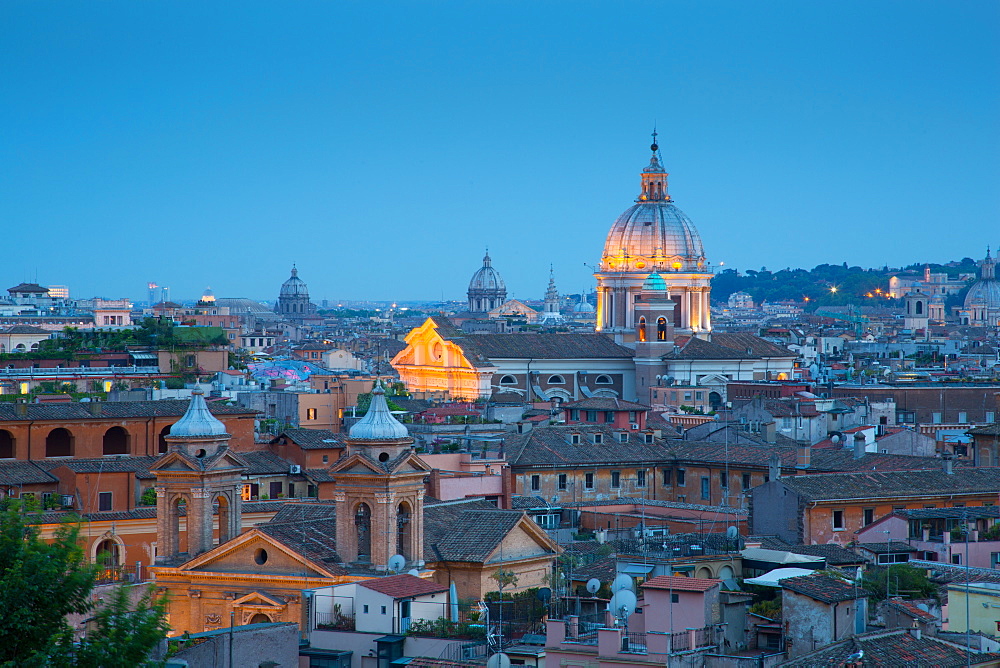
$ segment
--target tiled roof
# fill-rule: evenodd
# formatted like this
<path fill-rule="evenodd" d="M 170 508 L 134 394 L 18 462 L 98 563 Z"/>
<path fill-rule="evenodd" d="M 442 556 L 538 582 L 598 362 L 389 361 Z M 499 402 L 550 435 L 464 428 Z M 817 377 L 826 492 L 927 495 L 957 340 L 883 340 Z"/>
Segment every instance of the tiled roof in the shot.
<path fill-rule="evenodd" d="M 749 333 L 720 333 L 713 334 L 712 339 L 713 343 L 735 350 L 743 352 L 749 350 L 752 355 L 759 358 L 775 357 L 796 358 L 797 354 L 786 348 Z"/>
<path fill-rule="evenodd" d="M 634 351 L 614 343 L 612 339 L 602 334 L 546 333 L 482 334 L 465 334 L 441 318 L 434 319 L 438 334 L 459 346 L 470 361 L 484 363 L 495 358 L 576 359 L 632 358 Z"/>
<path fill-rule="evenodd" d="M 814 574 L 782 579 L 780 583 L 781 587 L 797 593 L 802 594 L 821 602 L 832 603 L 866 597 L 867 595 L 862 589 L 840 579 L 820 574 Z"/>
<path fill-rule="evenodd" d="M 907 543 L 899 541 L 890 541 L 886 542 L 858 543 L 856 546 L 874 554 L 901 553 L 915 553 L 920 550 L 911 546 Z"/>
<path fill-rule="evenodd" d="M 77 473 L 90 473 L 133 472 L 142 478 L 155 478 L 147 469 L 160 458 L 156 456 L 110 456 L 101 458 L 72 458 L 41 460 L 37 464 L 48 471 L 64 466 Z"/>
<path fill-rule="evenodd" d="M 47 336 L 52 333 L 41 328 L 28 325 L 14 325 L 4 329 L 0 329 L 0 334 L 10 335 L 19 334 L 43 334 Z"/>
<path fill-rule="evenodd" d="M 257 526 L 257 528 L 293 551 L 335 573 L 343 574 L 348 572 L 338 564 L 341 560 L 336 551 L 336 516 L 334 504 L 309 503 L 286 504 L 271 521 Z"/>
<path fill-rule="evenodd" d="M 574 568 L 572 572 L 574 580 L 588 580 L 595 577 L 603 583 L 609 583 L 613 581 L 617 572 L 617 558 L 613 556 L 608 556 L 592 563 Z"/>
<path fill-rule="evenodd" d="M 742 352 L 695 337 L 678 337 L 674 340 L 677 345 L 674 350 L 662 357 L 666 359 L 690 360 L 710 359 L 729 359 L 733 360 L 744 359 L 756 359 L 755 355 Z"/>
<path fill-rule="evenodd" d="M 781 482 L 805 499 L 813 501 L 823 500 L 870 499 L 894 497 L 916 497 L 932 494 L 995 494 L 1000 487 L 1000 468 L 956 468 L 953 474 L 948 474 L 942 470 L 866 472 L 859 471 L 848 474 L 833 473 L 820 475 L 800 475 L 781 478 Z"/>
<path fill-rule="evenodd" d="M 18 415 L 16 405 L 6 402 L 0 404 L 0 421 L 86 420 L 101 419 L 161 417 L 182 417 L 190 404 L 188 400 L 162 400 L 160 401 L 113 402 L 99 402 L 100 412 L 96 416 L 92 411 L 92 404 L 75 402 L 52 404 L 21 404 L 27 415 Z M 247 416 L 257 414 L 255 410 L 237 406 L 225 406 L 209 404 L 210 412 L 216 415 L 236 415 Z"/>
<path fill-rule="evenodd" d="M 330 473 L 328 469 L 305 469 L 304 472 L 307 478 L 316 483 L 327 482 L 332 482 L 336 479 Z"/>
<path fill-rule="evenodd" d="M 526 496 L 516 495 L 511 498 L 513 508 L 517 510 L 525 510 L 539 508 L 546 508 L 551 505 L 544 499 L 538 496 Z"/>
<path fill-rule="evenodd" d="M 13 486 L 31 484 L 57 483 L 58 479 L 48 473 L 33 462 L 17 461 L 8 461 L 0 463 L 0 485 L 6 485 Z"/>
<path fill-rule="evenodd" d="M 937 620 L 937 617 L 928 611 L 920 608 L 915 603 L 899 598 L 890 598 L 886 604 L 916 619 L 927 622 L 933 622 Z"/>
<path fill-rule="evenodd" d="M 968 665 L 994 665 L 1000 655 L 970 653 L 965 648 L 924 634 L 919 640 L 907 630 L 891 630 L 856 635 L 846 640 L 828 645 L 814 652 L 802 655 L 792 660 L 777 665 L 781 667 L 810 668 L 835 667 L 840 668 L 850 664 L 848 657 L 863 651 L 863 658 L 852 665 L 868 667 L 897 667 L 912 666 L 942 668 L 955 668 Z"/>
<path fill-rule="evenodd" d="M 246 474 L 253 475 L 288 475 L 290 468 L 290 462 L 269 451 L 248 451 L 238 453 L 247 463 L 249 468 Z"/>
<path fill-rule="evenodd" d="M 808 556 L 821 557 L 825 559 L 828 566 L 839 566 L 863 564 L 866 560 L 846 548 L 833 544 L 806 545 L 802 544 L 789 544 L 775 537 L 766 536 L 759 538 L 762 548 L 767 549 L 780 550 Z M 746 542 L 751 542 L 752 538 L 748 538 Z"/>
<path fill-rule="evenodd" d="M 591 397 L 576 401 L 562 404 L 562 408 L 604 411 L 648 411 L 651 407 L 647 405 L 623 400 L 617 398 L 599 397 Z"/>
<path fill-rule="evenodd" d="M 717 585 L 721 584 L 722 580 L 717 579 L 697 578 L 690 577 L 661 575 L 650 579 L 642 585 L 643 588 L 697 592 L 705 592 Z"/>
<path fill-rule="evenodd" d="M 278 443 L 282 437 L 286 437 L 304 450 L 313 449 L 321 449 L 340 448 L 344 447 L 343 439 L 345 435 L 328 430 L 314 429 L 287 429 L 270 441 L 273 444 Z"/>
<path fill-rule="evenodd" d="M 425 528 L 424 557 L 426 562 L 448 561 L 485 562 L 503 539 L 524 518 L 521 511 L 498 510 L 493 504 L 484 500 L 474 499 L 469 501 L 447 502 L 424 506 L 424 524 Z"/>
<path fill-rule="evenodd" d="M 389 576 L 359 581 L 357 585 L 395 598 L 406 598 L 447 591 L 447 588 L 433 581 L 407 574 Z"/>
<path fill-rule="evenodd" d="M 1000 517 L 1000 506 L 970 506 L 966 507 L 915 509 L 903 509 L 895 511 L 894 514 L 910 519 L 968 519 L 995 518 Z"/>
<path fill-rule="evenodd" d="M 985 435 L 1000 436 L 1000 422 L 986 425 L 969 429 L 966 433 L 973 435 Z"/>

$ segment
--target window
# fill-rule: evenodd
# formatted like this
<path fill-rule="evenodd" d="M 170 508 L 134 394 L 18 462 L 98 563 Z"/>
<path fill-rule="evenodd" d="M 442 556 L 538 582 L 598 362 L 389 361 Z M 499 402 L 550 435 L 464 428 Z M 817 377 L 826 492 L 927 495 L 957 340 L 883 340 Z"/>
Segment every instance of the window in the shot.
<path fill-rule="evenodd" d="M 932 413 L 932 420 L 933 424 L 941 424 L 942 422 L 942 414 L 939 412 L 936 412 Z"/>
<path fill-rule="evenodd" d="M 650 432 L 648 432 L 644 434 L 644 443 L 648 444 L 652 444 L 654 441 L 654 434 Z"/>
<path fill-rule="evenodd" d="M 646 487 L 646 470 L 637 470 L 636 475 L 636 487 Z"/>
<path fill-rule="evenodd" d="M 500 380 L 500 385 L 516 385 L 517 381 L 515 377 L 511 375 L 503 375 Z"/>
<path fill-rule="evenodd" d="M 567 474 L 558 474 L 558 489 L 561 491 L 565 491 L 567 488 Z"/>
<path fill-rule="evenodd" d="M 685 469 L 677 469 L 677 473 L 676 478 L 678 486 L 685 486 L 686 481 L 685 480 Z"/>
<path fill-rule="evenodd" d="M 532 491 L 540 491 L 540 475 L 532 475 L 530 479 L 530 485 Z"/>
<path fill-rule="evenodd" d="M 609 424 L 614 422 L 615 418 L 615 414 L 614 411 L 604 411 L 604 422 Z"/>
<path fill-rule="evenodd" d="M 727 471 L 720 471 L 719 475 L 720 479 L 720 485 L 723 489 L 727 489 L 729 485 L 728 480 Z"/>
<path fill-rule="evenodd" d="M 844 530 L 844 510 L 834 510 L 832 519 L 833 521 L 833 530 Z"/>
<path fill-rule="evenodd" d="M 666 320 L 663 316 L 657 319 L 657 341 L 666 341 Z"/>
<path fill-rule="evenodd" d="M 671 603 L 679 603 L 679 594 L 677 593 L 671 593 Z"/>
<path fill-rule="evenodd" d="M 317 418 L 318 408 L 307 408 L 306 415 L 306 420 L 316 420 Z"/>
<path fill-rule="evenodd" d="M 703 476 L 700 480 L 701 494 L 701 498 L 704 500 L 710 500 L 710 480 L 707 476 Z"/>
<path fill-rule="evenodd" d="M 599 375 L 595 380 L 595 384 L 613 384 L 611 377 L 607 375 Z"/>
<path fill-rule="evenodd" d="M 959 412 L 958 415 L 958 422 L 963 424 L 968 422 L 967 417 L 967 413 L 965 412 Z"/>
<path fill-rule="evenodd" d="M 597 422 L 597 411 L 588 410 L 584 412 L 586 416 L 585 420 L 588 422 Z"/>
<path fill-rule="evenodd" d="M 616 489 L 620 487 L 620 472 L 616 471 L 611 471 L 611 488 Z"/>
<path fill-rule="evenodd" d="M 874 508 L 864 508 L 863 511 L 863 525 L 866 526 L 874 522 Z"/>
<path fill-rule="evenodd" d="M 701 391 L 696 391 L 695 394 L 695 400 L 698 401 L 703 401 L 704 399 L 704 393 Z"/>
<path fill-rule="evenodd" d="M 368 614 L 369 612 L 369 605 L 365 604 L 364 606 L 363 604 L 363 614 Z"/>
<path fill-rule="evenodd" d="M 113 492 L 99 492 L 99 511 L 111 511 L 113 508 Z"/>
<path fill-rule="evenodd" d="M 581 440 L 580 438 L 580 434 L 572 434 L 571 437 L 571 444 L 580 444 Z"/>
<path fill-rule="evenodd" d="M 322 462 L 324 463 L 328 463 L 329 459 L 328 455 L 322 455 Z"/>
<path fill-rule="evenodd" d="M 751 474 L 745 472 L 742 476 L 742 488 L 745 490 L 750 490 L 752 483 Z"/>
<path fill-rule="evenodd" d="M 671 477 L 672 469 L 666 468 L 661 471 L 662 481 L 662 485 L 666 486 L 671 484 Z"/>
<path fill-rule="evenodd" d="M 594 475 L 591 471 L 585 474 L 585 489 L 590 489 L 591 491 L 594 487 Z"/>
<path fill-rule="evenodd" d="M 283 495 L 283 484 L 280 480 L 275 482 L 269 482 L 269 495 L 271 499 L 277 499 Z"/>
<path fill-rule="evenodd" d="M 988 423 L 993 423 L 995 420 L 995 412 L 991 411 L 987 411 L 985 414 L 985 422 Z"/>
<path fill-rule="evenodd" d="M 618 434 L 618 438 L 619 442 L 625 443 L 629 441 L 629 436 L 627 432 L 622 432 Z"/>
<path fill-rule="evenodd" d="M 548 384 L 564 384 L 565 382 L 564 378 L 560 375 L 551 375 L 548 380 Z"/>
<path fill-rule="evenodd" d="M 387 613 L 387 606 L 383 605 L 381 607 L 380 605 L 382 615 L 386 615 Z"/>
<path fill-rule="evenodd" d="M 603 434 L 599 433 L 594 433 L 592 436 L 594 445 L 595 444 L 601 444 L 603 441 Z"/>
<path fill-rule="evenodd" d="M 579 409 L 572 409 L 570 412 L 570 416 L 571 420 L 576 421 L 580 420 L 580 413 Z"/>

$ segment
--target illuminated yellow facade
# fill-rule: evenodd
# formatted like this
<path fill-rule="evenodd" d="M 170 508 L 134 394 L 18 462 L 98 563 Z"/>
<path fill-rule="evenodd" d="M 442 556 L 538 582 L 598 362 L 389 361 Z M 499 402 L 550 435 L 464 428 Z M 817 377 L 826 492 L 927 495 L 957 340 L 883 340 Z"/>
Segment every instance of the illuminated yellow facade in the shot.
<path fill-rule="evenodd" d="M 469 360 L 459 345 L 446 339 L 437 331 L 440 326 L 433 318 L 428 318 L 421 326 L 411 331 L 405 338 L 407 347 L 395 356 L 391 362 L 409 392 L 423 392 L 440 393 L 446 398 L 471 400 L 491 396 L 491 380 L 498 367 L 487 361 L 476 364 Z"/>

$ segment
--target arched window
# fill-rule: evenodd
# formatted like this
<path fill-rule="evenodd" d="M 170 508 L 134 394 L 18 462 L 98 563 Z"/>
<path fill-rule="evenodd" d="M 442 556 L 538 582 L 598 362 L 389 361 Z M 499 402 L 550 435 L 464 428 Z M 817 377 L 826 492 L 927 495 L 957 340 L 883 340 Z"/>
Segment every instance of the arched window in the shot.
<path fill-rule="evenodd" d="M 229 531 L 231 520 L 231 510 L 228 498 L 224 495 L 218 495 L 215 500 L 218 506 L 218 537 L 217 544 L 221 544 L 227 541 L 231 538 Z"/>
<path fill-rule="evenodd" d="M 548 384 L 564 384 L 565 382 L 564 378 L 560 375 L 551 375 L 548 380 Z"/>
<path fill-rule="evenodd" d="M 646 331 L 646 320 L 644 316 L 639 318 L 638 327 L 638 338 L 639 342 L 646 342 L 647 338 Z"/>
<path fill-rule="evenodd" d="M 14 458 L 16 455 L 15 440 L 11 433 L 5 430 L 0 430 L 0 458 Z"/>
<path fill-rule="evenodd" d="M 500 378 L 499 385 L 517 385 L 517 380 L 514 376 L 510 375 L 505 375 Z"/>
<path fill-rule="evenodd" d="M 64 428 L 56 428 L 49 432 L 46 438 L 46 457 L 58 457 L 73 456 L 74 437 L 70 431 Z"/>
<path fill-rule="evenodd" d="M 663 317 L 659 317 L 657 321 L 657 341 L 666 341 L 666 319 Z"/>
<path fill-rule="evenodd" d="M 130 434 L 123 427 L 115 426 L 107 430 L 103 437 L 103 455 L 118 455 L 129 454 L 130 450 Z"/>
<path fill-rule="evenodd" d="M 611 377 L 607 375 L 598 375 L 595 380 L 595 384 L 613 384 L 613 381 Z"/>
<path fill-rule="evenodd" d="M 262 613 L 256 613 L 249 619 L 249 624 L 267 623 L 271 623 L 271 619 L 266 614 Z"/>
<path fill-rule="evenodd" d="M 165 437 L 169 436 L 170 431 L 172 424 L 167 426 L 163 427 L 160 431 L 158 439 L 158 453 L 163 454 L 167 452 L 168 448 L 168 444 Z"/>
<path fill-rule="evenodd" d="M 397 511 L 397 544 L 396 549 L 397 553 L 405 557 L 409 560 L 412 558 L 410 547 L 411 525 L 412 514 L 408 503 L 404 502 L 399 504 Z"/>
<path fill-rule="evenodd" d="M 367 504 L 362 502 L 357 506 L 354 519 L 355 523 L 357 540 L 357 561 L 362 562 L 366 562 L 370 560 L 371 554 L 371 509 Z"/>
<path fill-rule="evenodd" d="M 922 301 L 917 301 L 915 304 L 915 309 L 916 315 L 921 315 L 923 312 L 923 305 Z"/>

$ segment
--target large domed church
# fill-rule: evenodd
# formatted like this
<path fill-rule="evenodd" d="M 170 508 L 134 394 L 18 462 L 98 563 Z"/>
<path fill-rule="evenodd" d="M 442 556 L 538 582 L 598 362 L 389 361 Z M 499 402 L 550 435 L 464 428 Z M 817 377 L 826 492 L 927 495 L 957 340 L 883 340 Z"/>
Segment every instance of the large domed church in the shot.
<path fill-rule="evenodd" d="M 987 248 L 986 258 L 980 263 L 980 278 L 969 289 L 964 302 L 964 308 L 959 310 L 960 322 L 965 325 L 980 326 L 1000 326 L 1000 282 L 996 278 L 996 262 Z"/>
<path fill-rule="evenodd" d="M 709 300 L 711 276 L 701 239 L 693 223 L 675 204 L 668 191 L 667 173 L 662 164 L 654 131 L 650 163 L 641 171 L 641 191 L 634 204 L 618 217 L 608 233 L 599 270 L 595 275 L 598 285 L 597 330 L 614 335 L 618 342 L 627 342 L 636 326 L 634 304 L 648 276 L 655 271 L 661 276 L 675 305 L 672 324 L 677 332 L 706 338 L 711 330 Z"/>

